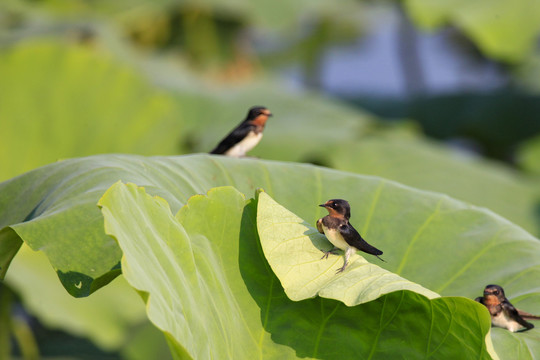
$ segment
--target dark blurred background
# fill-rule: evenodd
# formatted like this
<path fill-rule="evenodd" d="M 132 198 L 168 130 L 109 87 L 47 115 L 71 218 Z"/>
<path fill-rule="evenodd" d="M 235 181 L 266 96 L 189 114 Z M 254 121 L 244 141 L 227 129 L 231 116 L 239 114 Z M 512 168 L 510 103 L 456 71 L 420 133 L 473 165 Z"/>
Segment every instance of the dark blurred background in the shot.
<path fill-rule="evenodd" d="M 66 0 L 2 0 L 0 4 L 0 181 L 64 158 L 116 152 L 149 155 L 176 155 L 208 151 L 243 118 L 251 105 L 266 105 L 274 113 L 262 141 L 251 154 L 262 159 L 305 162 L 363 174 L 380 176 L 425 190 L 442 192 L 475 205 L 487 207 L 539 236 L 540 232 L 540 59 L 539 55 L 540 3 L 518 0 L 512 2 L 414 1 L 294 1 Z M 0 357 L 63 359 L 143 359 L 147 354 L 167 354 L 165 341 L 145 319 L 143 302 L 134 294 L 129 297 L 119 280 L 83 302 L 71 298 L 60 286 L 50 265 L 27 249 L 17 256 L 0 293 Z M 57 294 L 50 302 L 31 299 L 40 285 L 45 293 Z M 116 301 L 118 307 L 131 309 L 130 313 L 111 312 L 110 304 Z"/>

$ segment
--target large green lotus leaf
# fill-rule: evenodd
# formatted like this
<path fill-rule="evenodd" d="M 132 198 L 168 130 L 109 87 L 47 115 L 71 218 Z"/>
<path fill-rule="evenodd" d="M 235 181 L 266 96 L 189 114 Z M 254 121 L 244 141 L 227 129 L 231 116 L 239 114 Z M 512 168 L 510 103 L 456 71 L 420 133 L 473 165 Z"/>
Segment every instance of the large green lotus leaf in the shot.
<path fill-rule="evenodd" d="M 399 274 L 436 292 L 451 291 L 443 294 L 462 295 L 474 298 L 485 284 L 497 281 L 502 282 L 526 271 L 538 268 L 538 254 L 540 243 L 525 232 L 487 211 L 474 208 L 440 195 L 418 191 L 376 178 L 335 171 L 314 166 L 246 159 L 233 159 L 219 156 L 197 155 L 174 157 L 146 157 L 122 155 L 103 155 L 64 161 L 41 168 L 0 184 L 0 207 L 3 231 L 16 239 L 23 239 L 35 250 L 44 250 L 70 293 L 81 295 L 87 294 L 100 286 L 113 275 L 121 254 L 115 243 L 101 232 L 100 214 L 95 205 L 101 194 L 118 179 L 133 182 L 146 187 L 148 191 L 166 198 L 174 211 L 178 210 L 191 195 L 205 192 L 213 186 L 232 185 L 248 195 L 260 186 L 278 201 L 303 219 L 314 222 L 326 213 L 317 205 L 330 198 L 345 198 L 352 203 L 353 223 L 366 238 L 384 251 L 386 263 L 380 264 L 383 268 L 395 272 L 399 269 Z M 421 272 L 425 266 L 446 262 L 450 253 L 460 260 L 429 273 Z M 479 223 L 485 240 L 480 241 L 476 235 L 479 231 L 465 231 L 463 224 Z M 513 263 L 508 267 L 502 267 L 492 260 L 494 253 L 505 263 Z M 481 285 L 474 286 L 461 280 L 472 277 Z M 427 245 L 433 235 L 440 245 L 436 248 Z M 443 278 L 450 281 L 443 289 L 439 289 Z M 537 278 L 531 277 L 530 285 L 536 284 Z M 489 253 L 481 249 L 491 244 Z M 33 192 L 25 191 L 32 185 Z M 441 221 L 442 225 L 430 226 Z M 524 282 L 530 279 L 525 275 Z"/>
<path fill-rule="evenodd" d="M 497 283 L 505 288 L 510 299 L 516 306 L 533 313 L 538 312 L 540 290 L 539 280 L 540 242 L 519 228 L 489 211 L 464 204 L 439 194 L 420 191 L 377 178 L 337 171 L 310 165 L 204 155 L 172 157 L 146 157 L 131 155 L 99 155 L 85 158 L 67 160 L 40 168 L 0 184 L 0 236 L 0 253 L 18 249 L 17 243 L 23 240 L 34 249 L 45 252 L 67 290 L 75 296 L 88 295 L 116 275 L 115 267 L 120 259 L 121 251 L 114 240 L 104 234 L 100 212 L 95 205 L 100 196 L 118 179 L 144 186 L 149 193 L 166 198 L 173 212 L 180 209 L 191 195 L 204 193 L 214 186 L 232 185 L 245 194 L 252 194 L 259 186 L 285 207 L 312 224 L 327 212 L 316 205 L 330 198 L 346 198 L 352 205 L 352 223 L 367 240 L 383 250 L 386 262 L 379 266 L 443 295 L 475 297 L 480 295 L 486 284 Z M 523 334 L 503 334 L 509 337 L 534 336 L 536 329 Z"/>
<path fill-rule="evenodd" d="M 336 276 L 336 271 L 340 266 L 341 256 L 332 256 L 321 262 L 321 250 L 330 250 L 333 246 L 328 241 L 325 236 L 321 234 L 312 226 L 274 201 L 270 196 L 263 192 L 258 197 L 257 226 L 262 246 L 269 263 L 279 279 L 288 297 L 297 301 L 318 295 L 343 301 L 346 305 L 351 306 L 371 301 L 385 294 L 400 290 L 411 290 L 432 299 L 440 295 L 369 262 L 363 257 L 357 254 L 351 255 L 350 264 L 342 275 Z"/>
<path fill-rule="evenodd" d="M 286 358 L 303 357 L 324 358 L 394 358 L 399 355 L 407 358 L 430 357 L 448 359 L 456 357 L 489 358 L 485 337 L 489 330 L 489 316 L 478 303 L 462 298 L 442 298 L 431 301 L 408 291 L 390 294 L 363 306 L 348 307 L 337 301 L 318 298 L 295 303 L 285 296 L 261 251 L 256 231 L 256 205 L 253 200 L 246 203 L 243 195 L 231 187 L 211 189 L 207 196 L 193 196 L 174 218 L 165 199 L 148 196 L 143 189 L 130 184 L 117 183 L 108 190 L 99 202 L 105 218 L 106 231 L 117 239 L 124 253 L 122 264 L 124 275 L 134 287 L 147 293 L 148 314 L 150 319 L 169 336 L 173 353 L 198 358 Z"/>
<path fill-rule="evenodd" d="M 88 338 L 105 350 L 119 350 L 128 340 L 133 328 L 146 322 L 144 305 L 139 296 L 127 283 L 121 276 L 93 296 L 82 299 L 75 299 L 66 292 L 59 281 L 46 256 L 41 252 L 32 251 L 29 247 L 23 246 L 14 260 L 4 281 L 20 295 L 27 311 L 39 319 L 41 323 L 50 328 L 62 330 L 78 336 Z"/>
<path fill-rule="evenodd" d="M 393 136 L 381 135 L 366 137 L 357 142 L 334 147 L 328 159 L 332 167 L 342 170 L 383 177 L 420 189 L 441 192 L 458 199 L 488 208 L 519 225 L 534 234 L 540 234 L 540 223 L 538 219 L 537 207 L 540 200 L 535 182 L 504 166 L 464 154 L 421 139 L 409 139 Z"/>
<path fill-rule="evenodd" d="M 52 162 L 61 158 L 83 156 L 99 153 L 119 152 L 138 153 L 147 155 L 170 154 L 178 152 L 181 124 L 177 107 L 169 95 L 155 89 L 131 69 L 88 47 L 60 45 L 53 42 L 28 42 L 0 51 L 0 135 L 0 157 L 2 164 L 0 180 L 4 180 L 29 170 Z"/>
<path fill-rule="evenodd" d="M 422 0 L 407 0 L 403 3 L 414 20 L 423 27 L 432 28 L 445 25 L 450 22 L 461 29 L 489 56 L 507 61 L 521 61 L 534 49 L 534 45 L 540 31 L 540 1 L 519 0 L 510 2 L 503 0 L 483 0 L 475 1 L 453 0 L 438 1 Z"/>

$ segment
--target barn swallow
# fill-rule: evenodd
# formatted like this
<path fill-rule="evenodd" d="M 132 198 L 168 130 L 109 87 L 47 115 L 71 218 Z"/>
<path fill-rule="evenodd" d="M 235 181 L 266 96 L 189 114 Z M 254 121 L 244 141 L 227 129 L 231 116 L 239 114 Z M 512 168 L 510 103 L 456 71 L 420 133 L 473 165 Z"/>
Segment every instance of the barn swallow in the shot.
<path fill-rule="evenodd" d="M 246 153 L 252 149 L 258 144 L 262 137 L 264 128 L 267 120 L 272 114 L 266 107 L 260 106 L 255 106 L 250 108 L 245 119 L 222 140 L 209 154 L 221 154 L 233 157 L 244 157 Z"/>
<path fill-rule="evenodd" d="M 505 296 L 503 288 L 497 285 L 487 285 L 484 290 L 483 297 L 478 297 L 474 300 L 486 306 L 491 316 L 491 320 L 492 326 L 504 328 L 512 332 L 525 331 L 534 328 L 534 325 L 524 320 L 524 318 L 533 319 L 540 319 L 540 317 L 522 311 L 515 308 L 508 300 Z"/>
<path fill-rule="evenodd" d="M 328 258 L 328 254 L 335 254 L 335 250 L 340 249 L 345 251 L 344 265 L 336 271 L 338 273 L 343 272 L 347 266 L 350 256 L 358 250 L 377 256 L 380 260 L 385 261 L 377 255 L 383 255 L 383 252 L 367 243 L 349 222 L 350 216 L 350 205 L 346 200 L 340 199 L 331 199 L 324 204 L 318 205 L 327 209 L 330 214 L 318 220 L 316 224 L 319 232 L 326 235 L 329 241 L 334 245 L 333 249 L 324 252 L 323 258 Z"/>

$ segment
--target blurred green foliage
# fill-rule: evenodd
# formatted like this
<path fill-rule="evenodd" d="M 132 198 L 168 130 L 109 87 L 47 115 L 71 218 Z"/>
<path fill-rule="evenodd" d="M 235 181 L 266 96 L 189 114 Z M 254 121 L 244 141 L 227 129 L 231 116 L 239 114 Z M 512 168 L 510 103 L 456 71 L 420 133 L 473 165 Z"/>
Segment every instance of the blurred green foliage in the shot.
<path fill-rule="evenodd" d="M 180 121 L 174 111 L 174 104 L 170 97 L 146 83 L 130 69 L 113 61 L 106 55 L 101 55 L 89 48 L 75 45 L 64 46 L 54 42 L 31 42 L 18 46 L 9 52 L 0 55 L 0 113 L 0 154 L 4 154 L 0 179 L 4 180 L 34 168 L 63 158 L 110 152 L 128 152 L 149 154 L 174 153 L 179 150 Z"/>
<path fill-rule="evenodd" d="M 532 52 L 537 41 L 540 30 L 540 0 L 518 0 L 514 1 L 496 0 L 465 1 L 461 0 L 434 1 L 426 0 L 404 0 L 405 5 L 414 20 L 420 25 L 429 29 L 445 25 L 449 23 L 455 25 L 467 34 L 487 56 L 510 62 L 520 62 Z"/>
<path fill-rule="evenodd" d="M 68 294 L 63 288 L 44 253 L 32 251 L 29 247 L 23 246 L 11 266 L 12 271 L 8 272 L 6 283 L 20 295 L 27 309 L 33 314 L 39 317 L 43 324 L 52 328 L 60 328 L 78 336 L 88 337 L 105 350 L 117 349 L 128 340 L 128 330 L 138 324 L 143 323 L 145 319 L 144 306 L 135 292 L 131 290 L 122 276 L 94 296 L 81 299 L 77 299 Z M 49 293 L 46 297 L 35 296 L 36 293 Z"/>
<path fill-rule="evenodd" d="M 453 139 L 459 139 L 471 142 L 484 156 L 504 161 L 510 162 L 517 146 L 522 142 L 528 140 L 532 135 L 540 132 L 540 95 L 510 88 L 505 88 L 496 91 L 485 93 L 464 92 L 460 93 L 420 96 L 407 99 L 388 99 L 384 100 L 367 97 L 356 99 L 350 99 L 352 103 L 386 118 L 404 118 L 415 119 L 420 125 L 426 135 L 440 140 Z"/>

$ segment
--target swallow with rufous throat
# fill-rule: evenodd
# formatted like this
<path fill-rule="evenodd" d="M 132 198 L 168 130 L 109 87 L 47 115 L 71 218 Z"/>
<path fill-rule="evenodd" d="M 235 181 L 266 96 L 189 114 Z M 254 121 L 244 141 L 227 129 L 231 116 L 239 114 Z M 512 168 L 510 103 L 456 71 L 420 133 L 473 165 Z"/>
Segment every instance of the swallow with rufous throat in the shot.
<path fill-rule="evenodd" d="M 540 317 L 517 309 L 511 304 L 505 296 L 503 288 L 498 285 L 487 285 L 484 290 L 483 297 L 478 297 L 474 300 L 486 306 L 491 316 L 491 320 L 492 326 L 504 328 L 512 332 L 525 331 L 534 328 L 533 324 L 526 321 L 525 319 L 531 319 L 540 320 Z"/>
<path fill-rule="evenodd" d="M 209 154 L 220 154 L 235 157 L 244 157 L 248 151 L 252 149 L 258 144 L 262 137 L 266 122 L 272 114 L 266 107 L 260 106 L 255 106 L 250 108 L 245 119 L 222 140 Z"/>
<path fill-rule="evenodd" d="M 349 203 L 345 200 L 341 199 L 332 199 L 318 206 L 326 208 L 330 214 L 318 220 L 316 224 L 319 232 L 325 235 L 330 242 L 334 245 L 333 249 L 324 252 L 323 258 L 328 258 L 329 254 L 335 254 L 335 250 L 340 249 L 345 251 L 344 263 L 342 267 L 337 269 L 337 273 L 343 272 L 347 266 L 350 256 L 358 250 L 377 256 L 380 260 L 385 261 L 378 256 L 383 254 L 382 251 L 367 243 L 349 222 L 351 216 Z"/>

